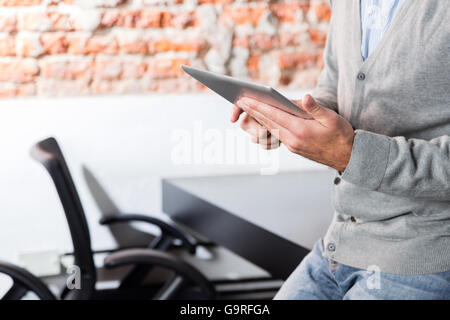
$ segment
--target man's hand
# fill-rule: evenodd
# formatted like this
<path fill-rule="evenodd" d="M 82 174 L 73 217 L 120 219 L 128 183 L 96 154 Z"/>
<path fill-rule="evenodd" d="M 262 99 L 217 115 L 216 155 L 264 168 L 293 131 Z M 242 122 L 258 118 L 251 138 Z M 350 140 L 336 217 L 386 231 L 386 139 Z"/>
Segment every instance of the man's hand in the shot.
<path fill-rule="evenodd" d="M 302 109 L 310 114 L 314 119 L 308 120 L 297 117 L 266 104 L 250 98 L 244 97 L 238 100 L 236 105 L 247 113 L 244 126 L 245 128 L 248 126 L 256 127 L 255 121 L 259 126 L 268 130 L 273 136 L 281 141 L 291 152 L 296 153 L 312 160 L 329 166 L 339 171 L 344 171 L 350 159 L 353 143 L 355 133 L 350 123 L 335 112 L 327 108 L 320 106 L 310 95 L 306 95 L 301 103 Z M 237 121 L 241 112 L 236 109 L 232 111 L 231 122 Z"/>
<path fill-rule="evenodd" d="M 263 126 L 259 123 L 253 118 L 247 114 L 244 114 L 241 121 L 240 126 L 243 130 L 249 134 L 252 142 L 258 144 L 263 148 L 267 150 L 278 148 L 280 146 L 280 142 L 277 137 L 273 135 Z M 236 122 L 239 118 L 243 110 L 239 107 L 235 105 L 233 108 L 231 118 L 231 122 Z"/>

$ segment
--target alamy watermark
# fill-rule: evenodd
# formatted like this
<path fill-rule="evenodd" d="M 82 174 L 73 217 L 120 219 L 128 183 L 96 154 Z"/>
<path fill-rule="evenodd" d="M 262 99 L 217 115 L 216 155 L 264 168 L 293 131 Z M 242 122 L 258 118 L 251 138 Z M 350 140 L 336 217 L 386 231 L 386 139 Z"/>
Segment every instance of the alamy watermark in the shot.
<path fill-rule="evenodd" d="M 372 265 L 367 268 L 366 272 L 369 274 L 366 280 L 366 285 L 369 290 L 374 290 L 374 289 L 378 290 L 381 289 L 381 270 L 378 266 L 374 265 Z"/>
<path fill-rule="evenodd" d="M 69 274 L 69 275 L 66 281 L 66 285 L 69 290 L 72 290 L 77 289 L 77 290 L 81 289 L 81 271 L 80 267 L 76 265 L 71 265 L 73 266 L 68 267 L 66 273 Z"/>
<path fill-rule="evenodd" d="M 173 164 L 178 165 L 257 165 L 262 175 L 272 175 L 278 173 L 279 169 L 279 148 L 275 148 L 271 150 L 267 150 L 256 144 L 251 142 L 248 136 L 235 129 L 205 129 L 200 121 L 196 121 L 191 129 L 179 129 L 172 131 L 171 142 L 173 143 L 171 155 L 171 160 Z M 263 133 L 260 138 L 265 141 L 269 140 L 269 143 L 276 139 L 267 138 L 267 132 L 265 140 Z M 273 142 L 278 144 L 278 140 Z"/>

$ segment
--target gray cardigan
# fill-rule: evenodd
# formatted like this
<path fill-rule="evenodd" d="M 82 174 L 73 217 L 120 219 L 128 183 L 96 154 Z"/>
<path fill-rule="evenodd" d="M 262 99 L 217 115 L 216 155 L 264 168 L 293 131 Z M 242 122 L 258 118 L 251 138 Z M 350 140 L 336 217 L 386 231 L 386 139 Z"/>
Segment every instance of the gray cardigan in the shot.
<path fill-rule="evenodd" d="M 324 239 L 325 256 L 336 261 L 358 268 L 379 268 L 382 272 L 405 274 L 423 274 L 450 271 L 450 39 L 450 0 L 406 0 L 400 8 L 390 28 L 372 54 L 364 62 L 361 56 L 360 0 L 333 0 L 332 5 L 333 14 L 325 52 L 325 67 L 313 94 L 320 103 L 335 110 L 352 124 L 356 132 L 351 158 L 345 172 L 337 174 L 334 191 L 334 219 Z"/>

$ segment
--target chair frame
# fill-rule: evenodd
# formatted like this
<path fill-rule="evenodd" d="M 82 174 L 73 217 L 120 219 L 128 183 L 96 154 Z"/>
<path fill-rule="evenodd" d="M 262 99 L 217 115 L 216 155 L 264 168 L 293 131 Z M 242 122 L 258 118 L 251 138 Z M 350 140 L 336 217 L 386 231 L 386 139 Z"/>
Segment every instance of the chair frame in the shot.
<path fill-rule="evenodd" d="M 76 264 L 80 269 L 81 290 L 70 290 L 66 288 L 61 294 L 61 299 L 104 299 L 126 298 L 134 295 L 133 292 L 143 292 L 145 298 L 167 299 L 176 297 L 176 293 L 188 282 L 192 283 L 198 286 L 209 300 L 216 298 L 217 294 L 213 285 L 194 267 L 166 252 L 172 245 L 174 239 L 180 240 L 182 244 L 190 253 L 194 253 L 196 248 L 196 240 L 175 225 L 147 215 L 123 214 L 101 218 L 100 223 L 105 225 L 137 221 L 149 223 L 158 226 L 161 230 L 161 235 L 154 240 L 146 249 L 138 249 L 122 250 L 109 255 L 105 260 L 105 268 L 113 268 L 129 265 L 133 266 L 132 271 L 123 279 L 119 288 L 112 290 L 96 290 L 95 285 L 97 281 L 97 271 L 94 263 L 89 230 L 85 214 L 79 196 L 62 152 L 55 138 L 51 137 L 34 144 L 30 153 L 33 158 L 44 166 L 50 175 L 62 204 L 69 228 L 73 245 L 73 252 Z M 163 287 L 164 291 L 158 291 L 155 296 L 144 288 L 142 282 L 154 266 L 160 266 L 174 271 L 176 276 L 168 280 Z"/>

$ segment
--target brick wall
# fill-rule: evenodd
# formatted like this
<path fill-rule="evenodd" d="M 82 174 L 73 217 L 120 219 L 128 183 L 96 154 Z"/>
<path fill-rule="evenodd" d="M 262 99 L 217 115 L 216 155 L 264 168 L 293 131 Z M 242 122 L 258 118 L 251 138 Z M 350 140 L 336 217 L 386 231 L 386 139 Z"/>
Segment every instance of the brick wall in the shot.
<path fill-rule="evenodd" d="M 180 72 L 179 64 L 188 64 L 239 77 L 252 79 L 279 87 L 300 88 L 309 88 L 313 86 L 322 67 L 322 55 L 330 13 L 326 0 L 286 0 L 278 1 L 256 0 L 0 0 L 0 97 L 85 95 L 94 94 L 127 94 L 161 92 L 183 92 L 201 89 L 199 85 Z"/>

